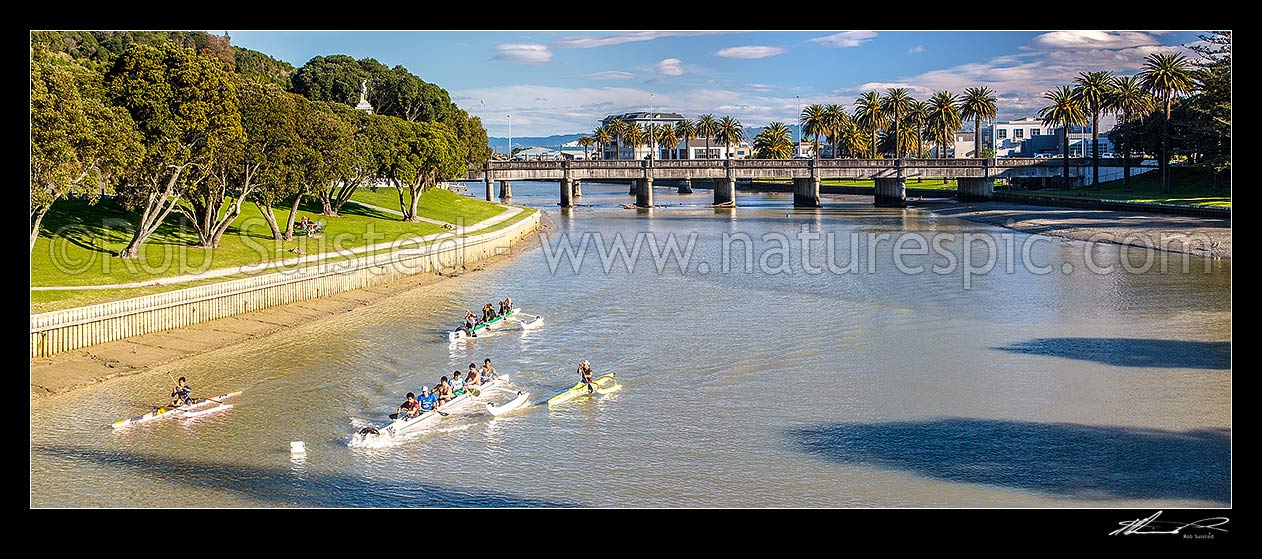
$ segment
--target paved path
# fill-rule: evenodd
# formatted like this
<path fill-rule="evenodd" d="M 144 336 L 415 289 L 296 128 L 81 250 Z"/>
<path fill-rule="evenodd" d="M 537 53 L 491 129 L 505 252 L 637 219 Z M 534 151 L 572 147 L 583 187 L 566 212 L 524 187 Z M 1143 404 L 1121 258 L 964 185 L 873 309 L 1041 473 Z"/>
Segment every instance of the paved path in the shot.
<path fill-rule="evenodd" d="M 311 262 L 318 262 L 328 258 L 330 253 L 324 252 L 283 260 L 211 270 L 198 273 L 167 277 L 147 281 L 118 284 L 82 286 L 31 286 L 31 291 L 65 290 L 69 291 L 86 290 L 119 289 L 169 285 L 232 275 L 242 273 L 255 273 L 275 268 L 286 268 Z M 366 253 L 386 249 L 397 248 L 404 245 L 430 241 L 448 235 L 467 235 L 503 222 L 521 213 L 522 208 L 507 207 L 506 211 L 468 227 L 457 227 L 452 231 L 417 237 L 411 237 L 386 243 L 381 243 L 343 250 L 341 255 Z M 365 207 L 401 216 L 401 212 L 354 201 L 349 201 Z M 423 221 L 444 225 L 452 225 L 444 222 L 422 217 Z"/>

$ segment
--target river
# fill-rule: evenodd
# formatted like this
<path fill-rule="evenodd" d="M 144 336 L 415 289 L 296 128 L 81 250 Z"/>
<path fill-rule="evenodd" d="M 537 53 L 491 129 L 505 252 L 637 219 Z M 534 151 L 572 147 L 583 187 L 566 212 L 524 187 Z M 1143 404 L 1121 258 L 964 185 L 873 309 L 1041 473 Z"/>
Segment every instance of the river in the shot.
<path fill-rule="evenodd" d="M 378 305 L 183 361 L 170 368 L 204 396 L 242 389 L 233 409 L 195 419 L 154 421 L 116 433 L 106 425 L 162 402 L 171 383 L 165 370 L 146 372 L 31 402 L 31 505 L 37 507 L 417 507 L 421 506 L 794 507 L 1170 507 L 1230 505 L 1231 381 L 1231 262 L 1030 235 L 917 210 L 875 209 L 866 197 L 825 196 L 822 210 L 795 210 L 790 194 L 739 194 L 737 210 L 708 209 L 710 190 L 684 196 L 659 186 L 653 211 L 620 209 L 632 200 L 625 185 L 586 183 L 577 209 L 558 212 L 556 183 L 517 182 L 512 202 L 546 209 L 556 226 L 545 246 L 528 246 L 505 263 L 386 300 Z M 453 414 L 415 436 L 370 449 L 351 444 L 360 427 L 382 424 L 407 392 L 488 356 L 535 405 L 495 419 L 484 413 Z M 509 296 L 526 312 L 544 315 L 543 327 L 448 344 L 444 332 L 464 311 Z M 623 389 L 549 408 L 541 402 L 576 381 L 575 365 L 588 358 L 598 375 L 616 371 Z M 643 242 L 634 267 L 614 257 L 601 261 L 616 239 Z M 580 267 L 551 249 L 564 240 L 576 246 L 588 241 Z M 673 239 L 682 251 L 692 239 L 691 257 L 683 262 L 657 250 Z M 291 455 L 290 441 L 305 441 L 306 454 Z M 745 245 L 753 255 L 752 272 L 745 267 Z"/>

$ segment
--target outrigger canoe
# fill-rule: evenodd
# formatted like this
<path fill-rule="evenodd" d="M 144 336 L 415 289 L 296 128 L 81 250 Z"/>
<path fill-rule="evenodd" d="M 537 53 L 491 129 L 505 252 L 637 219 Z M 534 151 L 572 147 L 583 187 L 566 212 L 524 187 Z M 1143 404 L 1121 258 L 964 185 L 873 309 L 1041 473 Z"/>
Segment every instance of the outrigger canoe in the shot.
<path fill-rule="evenodd" d="M 483 390 L 507 384 L 510 376 L 506 374 L 473 388 L 479 391 L 477 395 L 470 391 L 458 396 L 435 410 L 424 412 L 413 418 L 399 418 L 380 428 L 366 427 L 360 430 L 359 434 L 366 436 L 377 436 L 382 435 L 391 437 L 416 430 L 422 426 L 429 425 L 444 414 L 450 414 L 465 407 L 479 397 Z"/>
<path fill-rule="evenodd" d="M 593 388 L 589 391 L 589 386 L 581 382 L 577 383 L 572 387 L 550 398 L 547 403 L 551 406 L 563 403 L 582 396 L 585 396 L 593 392 L 603 394 L 612 392 L 617 390 L 622 387 L 616 382 L 616 375 L 613 373 L 594 378 L 592 382 Z"/>
<path fill-rule="evenodd" d="M 507 325 L 508 319 L 517 315 L 521 312 L 517 309 L 513 309 L 488 321 L 476 324 L 473 328 L 474 337 L 484 333 L 496 330 Z M 448 332 L 449 341 L 455 341 L 467 338 L 468 336 L 462 326 L 461 328 Z"/>
<path fill-rule="evenodd" d="M 515 398 L 498 406 L 492 403 L 486 403 L 487 412 L 494 416 L 497 416 L 505 414 L 520 407 L 525 403 L 529 396 L 528 392 L 519 391 Z"/>
<path fill-rule="evenodd" d="M 189 416 L 203 415 L 228 409 L 234 406 L 221 402 L 225 399 L 241 394 L 241 391 L 235 391 L 212 398 L 206 398 L 194 399 L 194 403 L 182 406 L 168 407 L 159 407 L 146 414 L 118 421 L 112 424 L 113 429 L 121 429 L 135 424 L 168 417 Z"/>

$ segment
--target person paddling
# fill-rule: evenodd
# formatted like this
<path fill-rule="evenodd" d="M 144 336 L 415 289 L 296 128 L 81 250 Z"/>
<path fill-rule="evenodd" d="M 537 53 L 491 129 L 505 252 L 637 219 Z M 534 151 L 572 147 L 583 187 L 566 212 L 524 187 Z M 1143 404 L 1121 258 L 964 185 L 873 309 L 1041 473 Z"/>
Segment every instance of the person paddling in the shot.
<path fill-rule="evenodd" d="M 398 407 L 396 414 L 397 419 L 409 419 L 417 417 L 420 412 L 420 405 L 416 398 L 414 393 L 410 392 L 406 396 L 406 401 Z"/>
<path fill-rule="evenodd" d="M 453 396 L 459 396 L 465 394 L 465 385 L 460 371 L 456 370 L 453 374 L 450 384 Z"/>
<path fill-rule="evenodd" d="M 474 328 L 478 322 L 477 317 L 468 309 L 466 309 L 464 329 L 465 329 L 467 336 L 476 337 L 476 334 Z"/>
<path fill-rule="evenodd" d="M 581 378 L 580 382 L 587 385 L 589 394 L 594 391 L 593 377 L 592 376 L 593 372 L 591 367 L 589 361 L 585 360 L 578 366 L 578 372 Z"/>
<path fill-rule="evenodd" d="M 484 365 L 480 372 L 480 376 L 483 380 L 485 382 L 499 378 L 495 368 L 491 365 L 491 360 L 488 358 L 484 360 Z"/>
<path fill-rule="evenodd" d="M 484 381 L 481 377 L 480 372 L 476 366 L 476 363 L 471 362 L 469 365 L 469 369 L 465 381 L 466 385 L 473 386 L 481 385 Z"/>
<path fill-rule="evenodd" d="M 447 376 L 442 376 L 440 382 L 440 383 L 436 389 L 438 404 L 440 406 L 444 405 L 453 398 L 453 393 L 452 386 L 449 384 Z"/>
<path fill-rule="evenodd" d="M 173 407 L 178 407 L 184 405 L 190 405 L 194 403 L 191 397 L 191 386 L 187 385 L 185 377 L 180 377 L 177 381 L 175 387 L 171 390 L 171 395 L 174 399 L 171 405 Z"/>
<path fill-rule="evenodd" d="M 436 395 L 432 392 L 430 390 L 428 386 L 422 386 L 421 393 L 417 398 L 421 411 L 426 412 L 432 411 L 438 406 L 438 400 Z"/>

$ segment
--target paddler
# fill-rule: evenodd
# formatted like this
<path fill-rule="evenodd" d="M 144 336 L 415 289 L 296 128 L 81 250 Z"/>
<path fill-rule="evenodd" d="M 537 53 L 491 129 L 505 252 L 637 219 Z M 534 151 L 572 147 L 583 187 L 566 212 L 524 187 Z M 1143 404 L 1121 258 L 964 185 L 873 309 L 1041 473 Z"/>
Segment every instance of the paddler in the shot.
<path fill-rule="evenodd" d="M 469 336 L 476 337 L 474 329 L 478 321 L 476 316 L 468 309 L 466 309 L 464 329 Z"/>
<path fill-rule="evenodd" d="M 450 384 L 453 396 L 459 396 L 465 394 L 465 385 L 460 371 L 456 370 L 453 374 Z"/>
<path fill-rule="evenodd" d="M 465 380 L 466 385 L 476 386 L 481 384 L 485 381 L 481 377 L 481 375 L 475 363 L 471 362 L 469 365 L 467 376 Z"/>
<path fill-rule="evenodd" d="M 588 360 L 584 360 L 578 367 L 578 372 L 581 378 L 580 382 L 587 385 L 589 394 L 594 391 L 593 376 L 593 371 Z"/>
<path fill-rule="evenodd" d="M 453 398 L 452 392 L 453 394 L 452 386 L 450 385 L 447 376 L 442 376 L 439 384 L 436 388 L 438 404 L 440 406 L 444 405 Z"/>
<path fill-rule="evenodd" d="M 174 399 L 171 405 L 173 407 L 178 407 L 184 405 L 190 405 L 194 402 L 191 398 L 191 386 L 187 385 L 185 377 L 180 377 L 177 381 L 175 387 L 171 390 L 171 395 Z"/>
<path fill-rule="evenodd" d="M 410 392 L 406 394 L 406 401 L 398 407 L 396 414 L 397 419 L 408 419 L 417 417 L 420 412 L 420 405 L 414 393 Z"/>
<path fill-rule="evenodd" d="M 421 393 L 417 398 L 422 412 L 426 412 L 434 410 L 438 404 L 437 396 L 432 392 L 430 390 L 428 386 L 422 386 Z"/>
<path fill-rule="evenodd" d="M 479 373 L 484 383 L 485 382 L 499 378 L 496 369 L 492 366 L 490 358 L 486 358 L 484 361 L 484 365 Z"/>
<path fill-rule="evenodd" d="M 511 297 L 506 297 L 505 302 L 504 300 L 505 308 L 505 312 L 509 312 L 513 310 L 513 303 L 511 299 Z"/>

